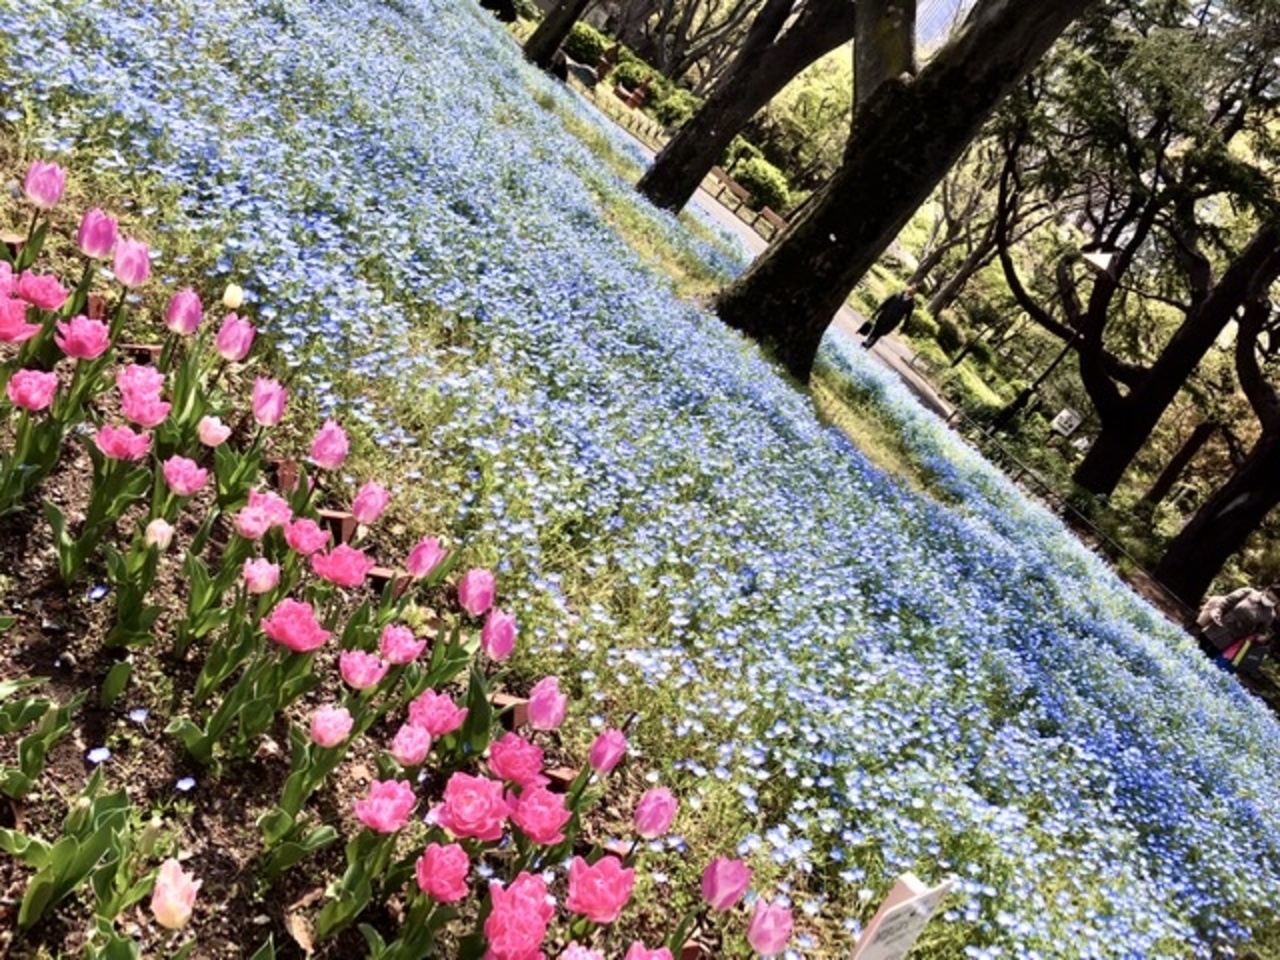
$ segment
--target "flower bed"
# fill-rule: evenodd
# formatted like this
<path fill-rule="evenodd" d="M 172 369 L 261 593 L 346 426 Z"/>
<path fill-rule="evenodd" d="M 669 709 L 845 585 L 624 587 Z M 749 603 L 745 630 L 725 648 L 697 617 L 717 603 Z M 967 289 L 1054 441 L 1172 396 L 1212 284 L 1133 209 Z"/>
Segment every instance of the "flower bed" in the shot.
<path fill-rule="evenodd" d="M 602 222 L 586 180 L 623 192 L 529 95 L 567 97 L 521 64 L 512 43 L 467 3 L 277 3 L 41 6 L 0 14 L 6 38 L 5 119 L 28 150 L 85 157 L 85 180 L 159 208 L 160 271 L 238 282 L 318 415 L 342 414 L 362 463 L 380 465 L 404 501 L 402 522 L 463 537 L 476 564 L 495 568 L 526 631 L 514 668 L 569 677 L 587 723 L 638 713 L 633 739 L 653 771 L 689 799 L 675 842 L 636 881 L 650 903 L 678 902 L 718 843 L 737 836 L 762 888 L 789 891 L 797 909 L 797 948 L 819 955 L 845 947 L 900 870 L 962 879 L 921 956 L 1208 956 L 1214 944 L 1273 934 L 1277 883 L 1276 733 L 1271 718 L 1195 657 L 1191 646 L 1064 532 L 887 385 L 883 399 L 952 497 L 946 506 L 908 492 L 876 472 L 759 357 L 705 314 L 674 299 Z M 865 380 L 876 374 L 834 349 L 824 359 Z M 678 226 L 654 214 L 654 229 L 675 238 Z"/>

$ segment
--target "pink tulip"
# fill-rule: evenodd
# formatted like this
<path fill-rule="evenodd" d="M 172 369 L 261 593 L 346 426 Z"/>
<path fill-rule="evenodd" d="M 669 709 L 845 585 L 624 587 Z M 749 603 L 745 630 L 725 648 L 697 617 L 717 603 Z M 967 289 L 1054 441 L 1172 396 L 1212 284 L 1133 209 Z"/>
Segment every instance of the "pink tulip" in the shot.
<path fill-rule="evenodd" d="M 165 326 L 174 333 L 185 336 L 194 334 L 203 318 L 202 304 L 198 295 L 193 289 L 187 288 L 176 293 L 170 300 L 166 310 Z"/>
<path fill-rule="evenodd" d="M 702 896 L 712 909 L 718 911 L 726 911 L 736 904 L 746 892 L 752 877 L 752 871 L 743 861 L 722 857 L 713 860 L 704 871 L 701 882 Z"/>
<path fill-rule="evenodd" d="M 21 369 L 14 373 L 6 386 L 6 393 L 9 399 L 14 405 L 33 412 L 45 409 L 51 404 L 58 385 L 57 373 L 25 369 Z"/>
<path fill-rule="evenodd" d="M 180 496 L 189 496 L 200 490 L 208 480 L 209 473 L 207 469 L 201 468 L 192 460 L 179 456 L 174 456 L 163 462 L 162 469 L 166 482 L 171 490 Z"/>
<path fill-rule="evenodd" d="M 634 882 L 634 870 L 623 867 L 617 856 L 607 855 L 591 866 L 581 857 L 575 856 L 571 863 L 569 873 L 569 892 L 565 905 L 568 910 L 586 917 L 596 923 L 611 923 L 617 919 L 630 897 Z"/>
<path fill-rule="evenodd" d="M 224 424 L 218 417 L 210 416 L 203 416 L 197 426 L 197 435 L 200 443 L 211 448 L 219 446 L 228 439 L 232 431 L 230 427 Z"/>
<path fill-rule="evenodd" d="M 563 723 L 567 710 L 568 696 L 560 693 L 557 677 L 547 677 L 535 684 L 529 695 L 528 708 L 529 723 L 536 729 L 546 731 L 555 730 Z"/>
<path fill-rule="evenodd" d="M 51 275 L 38 275 L 25 270 L 18 278 L 16 292 L 21 299 L 42 310 L 51 311 L 59 309 L 67 300 L 69 293 L 59 282 L 57 278 Z"/>
<path fill-rule="evenodd" d="M 116 385 L 123 399 L 158 399 L 164 386 L 164 374 L 155 368 L 147 365 L 131 364 L 118 370 L 116 376 Z"/>
<path fill-rule="evenodd" d="M 673 960 L 673 956 L 670 950 L 664 947 L 649 949 L 642 943 L 638 941 L 632 943 L 623 960 Z"/>
<path fill-rule="evenodd" d="M 747 939 L 754 950 L 764 956 L 774 956 L 782 952 L 791 936 L 793 928 L 793 920 L 790 910 L 780 905 L 769 904 L 761 897 L 756 902 L 747 930 Z"/>
<path fill-rule="evenodd" d="M 330 533 L 320 527 L 315 521 L 304 518 L 289 523 L 285 529 L 285 540 L 291 548 L 303 556 L 309 556 L 327 545 L 330 539 Z"/>
<path fill-rule="evenodd" d="M 346 544 L 340 544 L 327 553 L 313 555 L 311 559 L 312 569 L 319 577 L 340 587 L 351 588 L 361 585 L 368 573 L 376 564 L 361 551 Z"/>
<path fill-rule="evenodd" d="M 541 876 L 522 872 L 507 888 L 495 883 L 490 885 L 492 909 L 483 927 L 489 950 L 485 960 L 535 960 L 542 957 L 541 947 L 546 934 L 546 928 L 555 911 L 553 906 L 547 902 L 547 887 Z"/>
<path fill-rule="evenodd" d="M 348 737 L 353 727 L 354 722 L 348 710 L 342 707 L 327 706 L 317 709 L 312 716 L 310 726 L 310 739 L 320 747 L 331 748 L 340 744 Z"/>
<path fill-rule="evenodd" d="M 634 821 L 636 832 L 644 839 L 652 840 L 662 836 L 669 830 L 679 803 L 670 790 L 664 787 L 658 787 L 645 792 L 635 810 Z"/>
<path fill-rule="evenodd" d="M 255 335 L 255 329 L 251 323 L 239 317 L 234 313 L 230 313 L 225 318 L 215 340 L 215 350 L 228 362 L 239 362 L 245 359 L 251 348 Z"/>
<path fill-rule="evenodd" d="M 117 224 L 115 220 L 104 213 L 101 209 L 94 208 L 85 211 L 77 233 L 77 245 L 81 252 L 93 259 L 106 259 L 110 257 L 115 245 L 117 236 Z"/>
<path fill-rule="evenodd" d="M 121 398 L 121 409 L 126 418 L 141 427 L 150 428 L 157 426 L 167 418 L 172 409 L 172 405 L 155 397 L 146 397 L 126 395 Z"/>
<path fill-rule="evenodd" d="M 577 941 L 571 941 L 560 955 L 558 960 L 605 960 L 604 955 L 598 951 L 592 950 L 577 943 Z"/>
<path fill-rule="evenodd" d="M 424 538 L 412 549 L 406 561 L 406 569 L 413 578 L 420 578 L 428 576 L 445 557 L 447 553 L 440 546 L 439 541 L 435 538 Z"/>
<path fill-rule="evenodd" d="M 355 812 L 358 819 L 366 826 L 376 832 L 387 834 L 396 832 L 405 826 L 416 802 L 412 786 L 406 782 L 394 780 L 372 782 L 368 798 L 355 801 Z"/>
<path fill-rule="evenodd" d="M 13 295 L 16 282 L 13 272 L 12 266 L 6 261 L 0 259 L 0 297 L 8 297 Z"/>
<path fill-rule="evenodd" d="M 261 621 L 261 628 L 267 637 L 297 653 L 311 652 L 323 645 L 331 635 L 315 620 L 313 610 L 310 604 L 287 598 L 280 601 L 266 618 Z"/>
<path fill-rule="evenodd" d="M 115 247 L 112 270 L 117 280 L 126 287 L 137 287 L 146 282 L 150 272 L 149 247 L 143 242 L 122 237 L 118 239 Z"/>
<path fill-rule="evenodd" d="M 334 420 L 326 420 L 314 439 L 310 451 L 310 459 L 323 469 L 337 469 L 345 459 L 349 449 L 349 442 L 345 432 Z"/>
<path fill-rule="evenodd" d="M 279 583 L 281 574 L 280 567 L 264 558 L 257 558 L 244 561 L 243 576 L 247 592 L 251 594 L 258 595 L 270 592 L 276 588 Z"/>
<path fill-rule="evenodd" d="M 487 656 L 495 662 L 501 662 L 508 658 L 513 650 L 516 633 L 516 622 L 513 616 L 497 608 L 493 608 L 489 613 L 481 633 L 481 645 Z"/>
<path fill-rule="evenodd" d="M 234 525 L 237 534 L 249 540 L 257 540 L 264 536 L 271 526 L 270 520 L 263 509 L 259 507 L 247 506 L 236 513 Z"/>
<path fill-rule="evenodd" d="M 109 328 L 102 322 L 83 316 L 78 316 L 67 322 L 57 322 L 56 327 L 55 342 L 66 356 L 79 360 L 90 360 L 101 356 L 110 346 Z"/>
<path fill-rule="evenodd" d="M 279 423 L 284 414 L 287 400 L 287 390 L 275 380 L 258 377 L 255 381 L 252 397 L 252 411 L 256 422 L 263 426 L 273 426 Z"/>
<path fill-rule="evenodd" d="M 153 888 L 150 906 L 153 916 L 160 925 L 171 930 L 178 930 L 185 926 L 191 918 L 195 899 L 202 883 L 191 874 L 183 870 L 177 859 L 169 858 L 162 863 Z"/>
<path fill-rule="evenodd" d="M 25 342 L 41 331 L 41 325 L 26 323 L 26 316 L 28 305 L 24 300 L 5 296 L 0 299 L 0 342 L 20 344 Z"/>
<path fill-rule="evenodd" d="M 495 841 L 502 837 L 509 808 L 502 784 L 498 781 L 457 772 L 452 775 L 445 788 L 442 804 L 433 810 L 435 822 L 456 837 Z"/>
<path fill-rule="evenodd" d="M 29 201 L 38 208 L 51 209 L 60 201 L 65 190 L 66 179 L 65 170 L 53 162 L 33 161 L 23 179 L 23 191 Z"/>
<path fill-rule="evenodd" d="M 143 540 L 147 548 L 155 547 L 160 552 L 166 551 L 171 544 L 175 533 L 175 528 L 162 518 L 157 518 L 150 521 L 145 528 Z"/>
<path fill-rule="evenodd" d="M 439 902 L 450 903 L 464 899 L 470 893 L 465 880 L 470 868 L 470 860 L 461 845 L 429 843 L 416 863 L 415 872 L 417 883 L 422 892 Z"/>
<path fill-rule="evenodd" d="M 572 811 L 567 808 L 565 797 L 538 786 L 523 789 L 516 803 L 511 805 L 511 819 L 524 834 L 537 845 L 550 846 L 564 841 L 563 828 L 572 817 Z"/>
<path fill-rule="evenodd" d="M 414 767 L 422 764 L 429 753 L 433 742 L 431 735 L 421 728 L 410 723 L 402 725 L 393 739 L 390 751 L 394 759 L 404 767 Z"/>
<path fill-rule="evenodd" d="M 351 513 L 359 524 L 371 525 L 378 520 L 390 502 L 391 495 L 388 491 L 375 481 L 369 481 L 360 488 L 353 501 Z"/>
<path fill-rule="evenodd" d="M 421 727 L 434 737 L 441 737 L 461 727 L 468 713 L 468 708 L 459 708 L 447 694 L 439 694 L 429 688 L 409 703 L 410 722 L 415 725 Z"/>
<path fill-rule="evenodd" d="M 426 647 L 427 640 L 417 640 L 410 628 L 389 623 L 383 630 L 380 639 L 380 651 L 384 659 L 393 664 L 406 664 L 416 659 Z"/>
<path fill-rule="evenodd" d="M 365 690 L 378 684 L 389 670 L 389 666 L 385 664 L 375 655 L 359 650 L 343 651 L 339 659 L 340 673 L 346 683 L 354 689 Z"/>
<path fill-rule="evenodd" d="M 515 733 L 508 733 L 491 744 L 490 749 L 489 767 L 494 776 L 502 780 L 524 786 L 542 785 L 548 782 L 542 774 L 544 755 L 541 748 Z"/>
<path fill-rule="evenodd" d="M 487 611 L 493 603 L 495 594 L 495 577 L 488 569 L 477 568 L 466 572 L 458 583 L 458 600 L 463 609 L 473 616 L 479 616 Z"/>
<path fill-rule="evenodd" d="M 597 737 L 589 751 L 589 762 L 592 768 L 600 775 L 607 775 L 615 768 L 625 753 L 628 745 L 625 736 L 621 731 L 614 729 L 606 729 Z"/>
<path fill-rule="evenodd" d="M 127 427 L 115 427 L 104 424 L 95 434 L 95 444 L 104 455 L 113 459 L 128 460 L 139 460 L 145 457 L 150 450 L 151 438 L 147 433 L 136 433 Z"/>
<path fill-rule="evenodd" d="M 269 524 L 274 527 L 284 527 L 292 520 L 292 509 L 286 499 L 271 491 L 251 490 L 248 495 L 248 506 L 261 509 Z"/>

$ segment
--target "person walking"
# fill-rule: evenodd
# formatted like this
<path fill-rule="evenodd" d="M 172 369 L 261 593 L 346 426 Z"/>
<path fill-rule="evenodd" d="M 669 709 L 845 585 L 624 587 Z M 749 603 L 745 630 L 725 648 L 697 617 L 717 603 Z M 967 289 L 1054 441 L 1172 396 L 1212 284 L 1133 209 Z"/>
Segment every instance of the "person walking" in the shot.
<path fill-rule="evenodd" d="M 1261 590 L 1246 586 L 1228 594 L 1210 597 L 1196 617 L 1196 638 L 1202 650 L 1213 659 L 1234 672 L 1234 668 L 1252 644 L 1245 641 L 1265 642 L 1265 638 L 1280 612 L 1280 582 Z"/>
<path fill-rule="evenodd" d="M 870 328 L 870 332 L 862 344 L 863 348 L 870 349 L 879 339 L 902 325 L 911 315 L 914 310 L 916 287 L 909 284 L 904 290 L 889 297 L 881 303 L 863 329 Z"/>

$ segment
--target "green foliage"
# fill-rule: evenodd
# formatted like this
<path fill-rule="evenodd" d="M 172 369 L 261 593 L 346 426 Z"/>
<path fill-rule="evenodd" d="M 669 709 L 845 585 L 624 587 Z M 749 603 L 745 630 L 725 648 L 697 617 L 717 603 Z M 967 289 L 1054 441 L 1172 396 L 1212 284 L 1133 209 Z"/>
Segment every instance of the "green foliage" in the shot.
<path fill-rule="evenodd" d="M 33 727 L 18 743 L 18 768 L 0 765 L 0 791 L 9 797 L 20 798 L 30 791 L 44 770 L 47 754 L 58 741 L 71 730 L 72 716 L 84 701 L 86 694 L 82 692 L 63 706 L 49 700 L 32 696 L 13 701 L 14 696 L 45 683 L 45 677 L 0 682 L 0 736 Z"/>
<path fill-rule="evenodd" d="M 668 128 L 679 127 L 691 117 L 701 105 L 702 100 L 689 91 L 679 87 L 672 87 L 669 93 L 653 103 L 650 111 L 658 121 Z"/>
<path fill-rule="evenodd" d="M 750 191 L 759 206 L 767 206 L 777 211 L 783 210 L 789 205 L 790 197 L 789 187 L 785 175 L 776 167 L 763 158 L 751 158 L 734 169 L 734 176 L 743 187 Z"/>
<path fill-rule="evenodd" d="M 630 90 L 635 90 L 646 80 L 650 80 L 651 87 L 657 75 L 655 71 L 645 63 L 636 59 L 622 59 L 610 76 L 614 82 Z"/>
<path fill-rule="evenodd" d="M 948 354 L 952 354 L 959 350 L 964 342 L 964 335 L 955 322 L 944 317 L 936 320 L 937 328 L 936 339 L 940 347 Z"/>
<path fill-rule="evenodd" d="M 916 309 L 906 321 L 903 326 L 903 334 L 914 339 L 929 340 L 937 340 L 939 329 L 938 324 L 927 311 Z"/>
<path fill-rule="evenodd" d="M 577 62 L 594 67 L 611 45 L 611 41 L 604 34 L 585 23 L 580 21 L 575 23 L 569 35 L 563 43 L 563 48 L 568 57 Z"/>
<path fill-rule="evenodd" d="M 735 135 L 721 158 L 721 164 L 726 170 L 733 172 L 739 164 L 751 159 L 764 157 L 759 149 L 740 135 Z"/>

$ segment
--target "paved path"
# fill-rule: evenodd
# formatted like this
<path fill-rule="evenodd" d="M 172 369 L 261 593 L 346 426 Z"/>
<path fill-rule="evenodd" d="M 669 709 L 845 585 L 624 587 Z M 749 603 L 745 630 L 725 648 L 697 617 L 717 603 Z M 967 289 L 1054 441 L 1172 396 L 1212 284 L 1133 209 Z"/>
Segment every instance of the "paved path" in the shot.
<path fill-rule="evenodd" d="M 874 357 L 897 374 L 904 383 L 925 405 L 944 418 L 950 417 L 955 408 L 941 396 L 934 387 L 912 364 L 915 358 L 914 352 L 895 336 L 889 335 L 878 342 L 870 351 Z M 766 249 L 768 242 L 704 188 L 700 187 L 692 200 L 716 221 L 737 235 L 754 257 Z M 866 319 L 846 303 L 840 309 L 832 321 L 855 342 L 861 342 L 863 338 L 856 332 Z M 618 129 L 632 139 L 652 161 L 654 154 L 652 148 L 624 127 L 615 123 Z M 590 96 L 581 96 L 584 102 L 595 107 Z M 613 122 L 607 114 L 596 108 L 601 117 Z"/>

